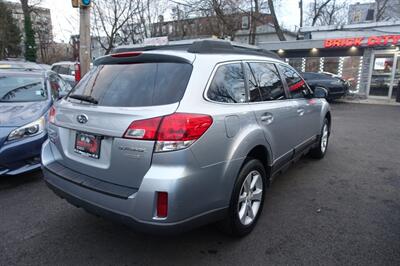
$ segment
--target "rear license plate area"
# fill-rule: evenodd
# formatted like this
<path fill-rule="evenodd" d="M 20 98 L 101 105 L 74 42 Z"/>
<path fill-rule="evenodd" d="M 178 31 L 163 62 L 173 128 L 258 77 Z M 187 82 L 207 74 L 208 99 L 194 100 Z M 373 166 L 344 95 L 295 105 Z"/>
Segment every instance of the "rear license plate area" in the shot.
<path fill-rule="evenodd" d="M 76 135 L 74 149 L 75 152 L 88 157 L 92 158 L 99 159 L 100 156 L 101 138 L 100 136 L 95 135 L 82 132 L 76 132 Z"/>

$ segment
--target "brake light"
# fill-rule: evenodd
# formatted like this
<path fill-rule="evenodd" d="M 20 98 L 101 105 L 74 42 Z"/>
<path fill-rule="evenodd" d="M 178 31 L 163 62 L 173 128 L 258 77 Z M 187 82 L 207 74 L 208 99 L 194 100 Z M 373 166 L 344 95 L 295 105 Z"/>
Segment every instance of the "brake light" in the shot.
<path fill-rule="evenodd" d="M 131 124 L 125 133 L 124 137 L 127 138 L 135 139 L 150 140 L 155 140 L 158 128 L 162 117 L 158 117 L 154 118 L 143 120 L 136 121 L 132 123 Z"/>
<path fill-rule="evenodd" d="M 122 52 L 120 53 L 116 53 L 111 55 L 111 57 L 117 58 L 132 57 L 137 56 L 143 53 L 141 52 Z"/>
<path fill-rule="evenodd" d="M 143 120 L 135 121 L 131 124 L 125 133 L 124 138 L 147 140 L 156 140 L 155 152 L 173 151 L 187 148 L 203 135 L 211 125 L 213 121 L 211 116 L 200 114 L 175 113 L 170 115 Z"/>
<path fill-rule="evenodd" d="M 49 118 L 48 116 L 49 122 L 50 123 L 55 124 L 55 120 L 56 110 L 54 106 L 53 105 L 50 109 L 49 114 Z"/>
<path fill-rule="evenodd" d="M 166 218 L 168 214 L 168 193 L 166 192 L 157 192 L 157 205 L 156 216 L 159 218 Z"/>
<path fill-rule="evenodd" d="M 185 141 L 196 140 L 202 136 L 207 129 L 211 126 L 212 122 L 212 118 L 207 115 L 195 114 L 175 113 L 174 114 L 167 116 L 163 119 L 158 133 L 157 140 L 162 141 L 172 141 L 176 140 Z"/>
<path fill-rule="evenodd" d="M 81 78 L 81 73 L 80 64 L 81 63 L 77 62 L 75 64 L 75 81 L 78 82 L 79 82 Z"/>

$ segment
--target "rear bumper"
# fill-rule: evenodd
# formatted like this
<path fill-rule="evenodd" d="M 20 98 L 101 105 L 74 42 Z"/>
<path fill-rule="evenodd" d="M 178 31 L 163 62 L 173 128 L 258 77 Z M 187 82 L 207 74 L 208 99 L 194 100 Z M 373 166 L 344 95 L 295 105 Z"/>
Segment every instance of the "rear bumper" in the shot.
<path fill-rule="evenodd" d="M 83 199 L 76 195 L 71 194 L 65 191 L 65 188 L 62 189 L 56 185 L 49 178 L 45 178 L 46 183 L 49 188 L 53 190 L 54 193 L 71 204 L 79 208 L 83 208 L 90 213 L 127 225 L 138 231 L 151 234 L 177 234 L 188 231 L 192 229 L 221 219 L 227 215 L 227 209 L 225 208 L 211 211 L 182 221 L 171 223 L 162 223 L 142 221 L 123 213 L 115 212 L 114 210 L 110 210 L 103 206 L 98 205 L 85 199 Z"/>
<path fill-rule="evenodd" d="M 0 148 L 0 175 L 16 175 L 40 169 L 40 158 L 41 148 L 43 143 L 47 138 L 47 134 L 40 134 L 40 135 L 28 138 L 5 144 Z"/>
<path fill-rule="evenodd" d="M 214 176 L 206 175 L 203 171 L 201 176 L 192 169 L 186 169 L 185 173 L 178 167 L 171 167 L 153 166 L 147 173 L 138 189 L 130 188 L 117 185 L 78 173 L 56 162 L 51 149 L 51 145 L 48 140 L 43 146 L 42 155 L 42 168 L 45 182 L 55 193 L 75 206 L 81 207 L 91 213 L 111 219 L 131 226 L 136 230 L 148 233 L 163 234 L 174 234 L 186 231 L 224 218 L 227 213 L 228 201 L 223 201 L 215 196 L 209 183 L 199 184 L 202 180 L 207 182 L 207 179 L 215 179 Z M 163 219 L 155 217 L 156 201 L 156 191 L 168 192 L 168 217 Z M 56 163 L 58 168 L 53 168 Z"/>

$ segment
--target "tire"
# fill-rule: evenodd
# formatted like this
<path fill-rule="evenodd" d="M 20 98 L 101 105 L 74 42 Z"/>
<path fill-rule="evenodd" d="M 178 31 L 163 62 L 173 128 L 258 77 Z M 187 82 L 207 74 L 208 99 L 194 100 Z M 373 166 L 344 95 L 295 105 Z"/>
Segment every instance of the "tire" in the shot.
<path fill-rule="evenodd" d="M 256 159 L 248 159 L 242 168 L 236 180 L 231 199 L 227 218 L 219 223 L 219 227 L 226 233 L 233 236 L 240 237 L 247 235 L 253 230 L 260 216 L 262 211 L 266 186 L 267 182 L 265 169 L 262 163 Z"/>
<path fill-rule="evenodd" d="M 311 157 L 316 159 L 320 159 L 324 158 L 328 148 L 330 132 L 330 127 L 329 122 L 327 118 L 325 118 L 322 126 L 318 144 L 317 146 L 310 150 L 310 155 Z"/>

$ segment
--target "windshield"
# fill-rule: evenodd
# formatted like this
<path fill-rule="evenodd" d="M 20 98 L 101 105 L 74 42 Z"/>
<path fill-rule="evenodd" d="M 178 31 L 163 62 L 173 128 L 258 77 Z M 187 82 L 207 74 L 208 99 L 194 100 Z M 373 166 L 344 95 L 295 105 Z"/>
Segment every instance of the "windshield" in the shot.
<path fill-rule="evenodd" d="M 21 102 L 42 101 L 46 100 L 48 96 L 46 90 L 44 86 L 43 79 L 39 77 L 25 76 L 12 76 L 4 75 L 0 74 L 0 102 Z"/>
<path fill-rule="evenodd" d="M 132 107 L 170 104 L 179 102 L 183 96 L 192 71 L 192 65 L 183 63 L 165 63 L 149 63 L 127 64 L 101 65 L 92 69 L 76 86 L 69 95 L 75 95 L 89 97 L 95 101 L 99 106 Z M 76 98 L 71 100 L 76 102 Z"/>

